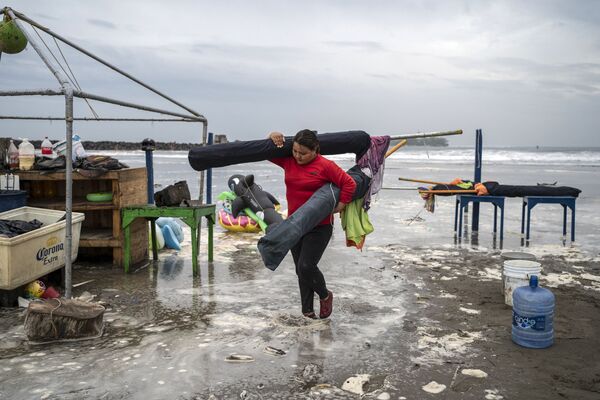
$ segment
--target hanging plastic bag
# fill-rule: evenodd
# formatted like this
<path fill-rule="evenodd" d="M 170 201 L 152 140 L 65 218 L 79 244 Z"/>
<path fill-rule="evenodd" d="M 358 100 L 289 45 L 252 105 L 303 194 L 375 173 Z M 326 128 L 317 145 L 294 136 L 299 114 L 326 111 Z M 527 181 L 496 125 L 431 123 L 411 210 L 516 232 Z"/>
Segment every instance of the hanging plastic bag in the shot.
<path fill-rule="evenodd" d="M 72 160 L 74 161 L 78 158 L 86 158 L 87 154 L 84 148 L 78 135 L 73 135 L 72 140 Z M 64 140 L 53 144 L 53 151 L 59 155 L 65 155 L 66 153 L 67 144 L 66 140 Z"/>

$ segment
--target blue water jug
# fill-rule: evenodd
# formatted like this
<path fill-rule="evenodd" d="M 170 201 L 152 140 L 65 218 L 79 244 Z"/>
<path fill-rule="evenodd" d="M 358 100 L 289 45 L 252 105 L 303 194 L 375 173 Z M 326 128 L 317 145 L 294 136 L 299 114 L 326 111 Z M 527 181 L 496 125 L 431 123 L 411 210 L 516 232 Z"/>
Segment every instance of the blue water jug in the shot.
<path fill-rule="evenodd" d="M 553 321 L 555 302 L 555 297 L 550 290 L 538 286 L 538 276 L 532 275 L 529 281 L 529 286 L 518 287 L 513 293 L 512 340 L 519 345 L 529 348 L 545 348 L 550 347 L 553 343 Z"/>

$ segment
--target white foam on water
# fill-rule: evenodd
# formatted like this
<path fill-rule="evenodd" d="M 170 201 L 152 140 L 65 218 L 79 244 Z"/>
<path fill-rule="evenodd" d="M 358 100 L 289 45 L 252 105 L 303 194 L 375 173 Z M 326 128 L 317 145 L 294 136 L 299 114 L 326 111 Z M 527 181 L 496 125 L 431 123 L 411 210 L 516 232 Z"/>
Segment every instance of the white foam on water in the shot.
<path fill-rule="evenodd" d="M 493 268 L 485 267 L 483 271 L 479 270 L 477 272 L 480 277 L 486 280 L 501 280 L 502 278 L 501 270 Z"/>
<path fill-rule="evenodd" d="M 479 369 L 464 369 L 460 372 L 464 375 L 473 377 L 478 378 L 485 378 L 489 375 L 487 373 Z"/>
<path fill-rule="evenodd" d="M 477 340 L 482 340 L 482 336 L 481 332 L 472 332 L 462 331 L 460 335 L 457 333 L 453 333 L 439 336 L 432 334 L 442 330 L 438 328 L 426 327 L 417 327 L 417 333 L 419 336 L 417 349 L 422 355 L 410 358 L 415 362 L 426 364 L 442 364 L 449 359 L 454 359 L 458 355 L 462 356 L 468 353 L 470 344 Z"/>
<path fill-rule="evenodd" d="M 369 383 L 370 379 L 370 374 L 357 374 L 357 375 L 347 378 L 343 384 L 342 389 L 346 391 L 360 395 L 364 395 L 364 386 Z"/>
<path fill-rule="evenodd" d="M 442 291 L 439 297 L 440 298 L 448 298 L 452 299 L 457 298 L 457 296 L 449 293 L 445 292 Z"/>
<path fill-rule="evenodd" d="M 504 397 L 498 394 L 500 390 L 496 389 L 486 389 L 485 392 L 486 393 L 485 398 L 487 400 L 502 400 Z"/>
<path fill-rule="evenodd" d="M 426 392 L 434 394 L 438 394 L 442 392 L 446 389 L 446 385 L 437 383 L 436 381 L 431 381 L 426 385 L 422 386 L 422 390 Z"/>
<path fill-rule="evenodd" d="M 459 307 L 459 310 L 468 314 L 474 315 L 479 314 L 482 312 L 479 310 L 466 308 L 464 307 Z"/>

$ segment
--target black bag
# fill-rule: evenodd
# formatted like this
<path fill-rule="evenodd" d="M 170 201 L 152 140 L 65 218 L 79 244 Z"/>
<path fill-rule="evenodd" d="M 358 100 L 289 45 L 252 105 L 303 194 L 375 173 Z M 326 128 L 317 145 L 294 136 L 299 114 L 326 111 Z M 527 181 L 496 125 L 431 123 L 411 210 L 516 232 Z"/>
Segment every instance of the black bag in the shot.
<path fill-rule="evenodd" d="M 178 206 L 185 200 L 191 200 L 190 192 L 186 181 L 179 181 L 174 184 L 167 187 L 159 191 L 154 194 L 154 199 L 156 206 L 162 207 L 167 206 Z"/>

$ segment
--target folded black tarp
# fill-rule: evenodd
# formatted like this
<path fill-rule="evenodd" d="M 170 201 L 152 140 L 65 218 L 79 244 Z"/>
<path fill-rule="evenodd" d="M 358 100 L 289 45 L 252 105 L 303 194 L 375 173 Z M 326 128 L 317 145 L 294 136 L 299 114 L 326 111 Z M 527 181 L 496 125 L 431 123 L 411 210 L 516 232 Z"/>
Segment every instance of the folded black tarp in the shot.
<path fill-rule="evenodd" d="M 191 167 L 198 171 L 230 165 L 267 160 L 281 157 L 292 156 L 293 137 L 287 137 L 282 148 L 276 147 L 271 139 L 267 139 L 247 141 L 242 141 L 206 146 L 193 147 L 189 152 L 188 157 Z M 320 154 L 327 155 L 354 153 L 358 160 L 370 147 L 370 137 L 365 131 L 347 131 L 343 132 L 327 133 L 317 135 L 320 143 Z"/>
<path fill-rule="evenodd" d="M 503 185 L 496 182 L 491 181 L 487 182 L 482 182 L 491 196 L 519 197 L 534 196 L 552 196 L 556 197 L 560 196 L 577 197 L 581 192 L 581 190 L 576 188 L 565 186 L 559 186 L 537 185 L 533 186 L 521 185 Z M 465 190 L 464 187 L 453 185 L 445 185 L 437 184 L 430 189 L 435 190 Z M 451 196 L 455 194 L 447 194 Z M 438 195 L 445 195 L 443 194 L 435 194 Z"/>

